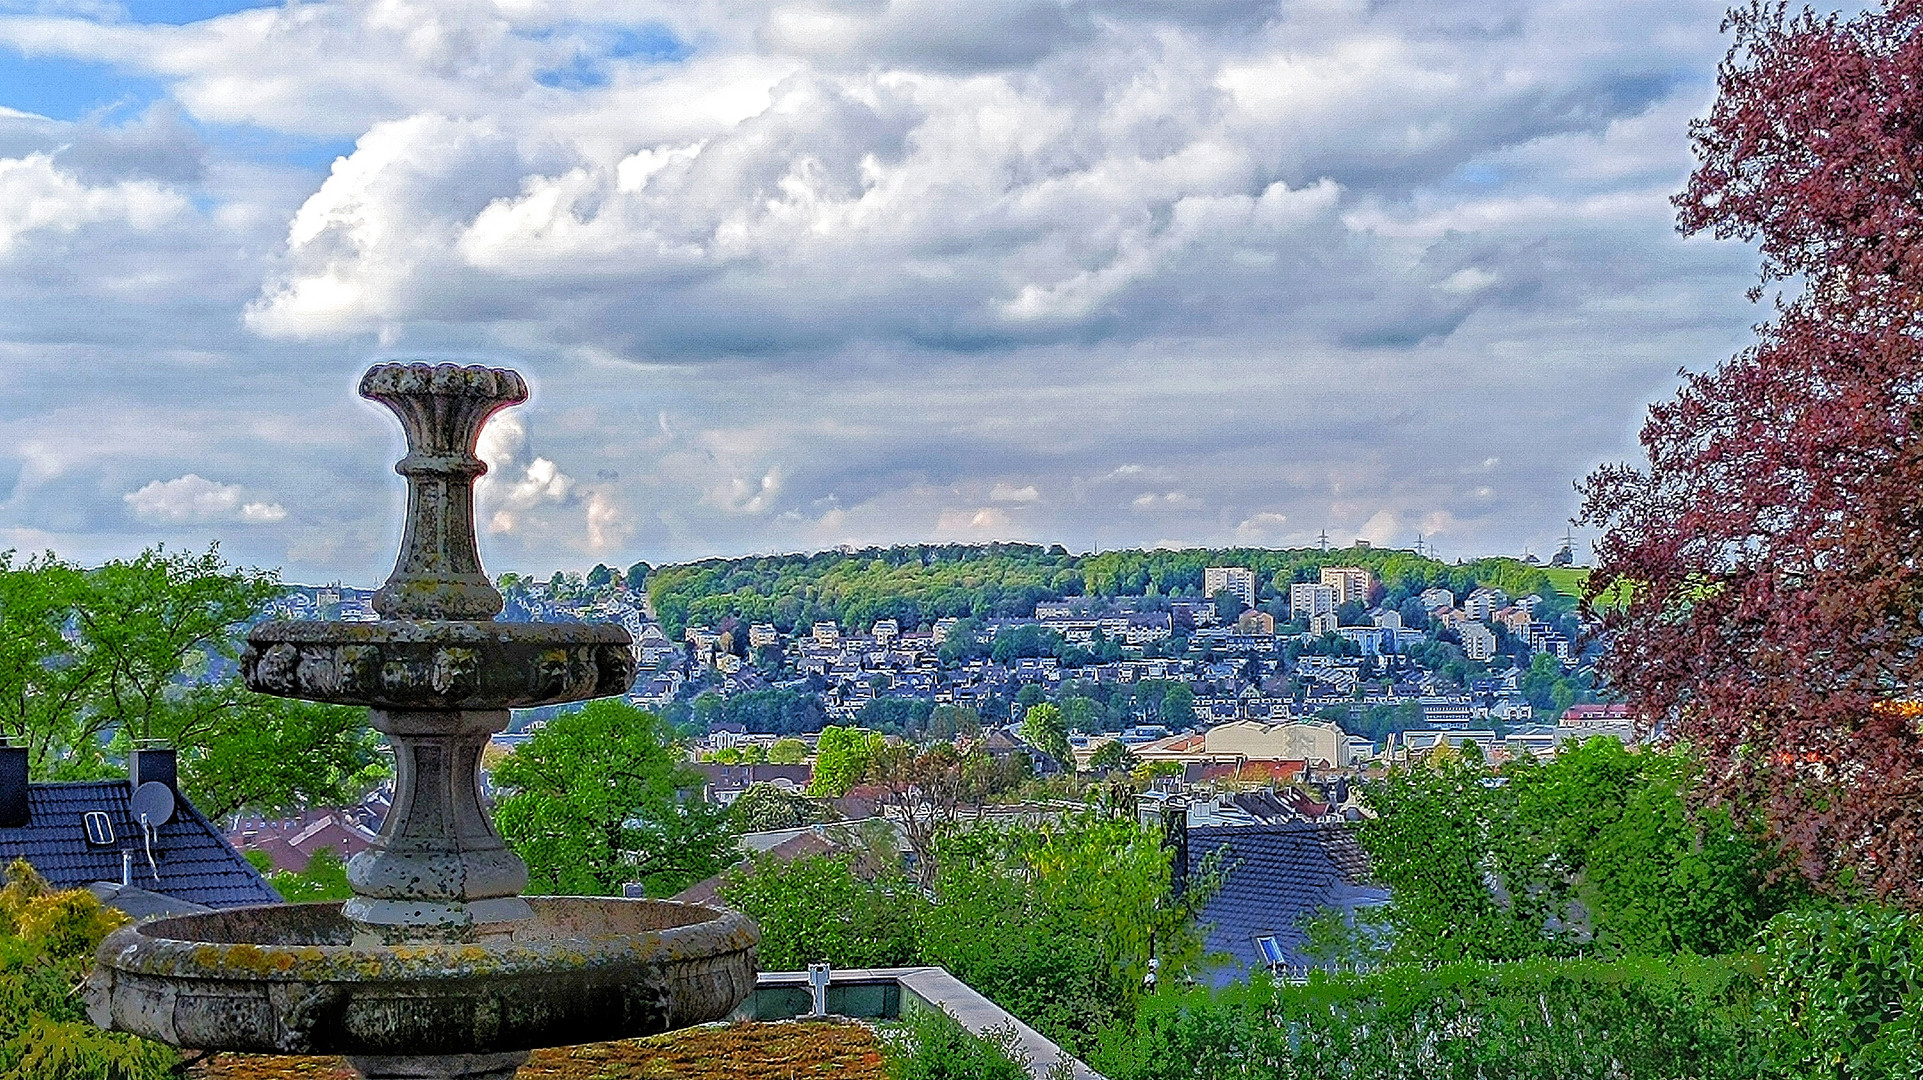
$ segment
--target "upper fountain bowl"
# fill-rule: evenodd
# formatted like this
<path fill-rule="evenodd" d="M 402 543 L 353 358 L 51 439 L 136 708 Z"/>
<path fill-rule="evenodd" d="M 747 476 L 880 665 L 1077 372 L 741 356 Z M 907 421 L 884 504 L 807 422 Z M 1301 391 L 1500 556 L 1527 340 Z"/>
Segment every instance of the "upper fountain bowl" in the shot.
<path fill-rule="evenodd" d="M 256 692 L 308 700 L 391 709 L 442 710 L 523 708 L 585 700 L 627 692 L 637 668 L 626 629 L 618 624 L 384 620 L 366 623 L 271 621 L 251 630 L 239 664 L 245 684 Z"/>

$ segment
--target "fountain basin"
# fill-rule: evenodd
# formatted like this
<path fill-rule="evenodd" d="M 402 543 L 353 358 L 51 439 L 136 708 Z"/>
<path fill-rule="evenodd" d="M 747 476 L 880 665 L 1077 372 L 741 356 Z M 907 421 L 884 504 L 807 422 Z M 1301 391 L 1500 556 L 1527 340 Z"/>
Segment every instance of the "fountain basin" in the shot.
<path fill-rule="evenodd" d="M 356 926 L 342 915 L 339 903 L 261 906 L 152 921 L 118 930 L 103 942 L 87 989 L 93 1023 L 184 1048 L 244 1052 L 370 1056 L 483 1055 L 648 1035 L 724 1018 L 754 990 L 757 929 L 745 915 L 675 902 L 571 897 L 529 897 L 533 915 L 469 942 L 388 945 L 356 940 Z"/>
<path fill-rule="evenodd" d="M 515 708 L 564 703 L 625 692 L 634 679 L 636 666 L 627 631 L 618 624 L 510 623 L 487 621 L 416 621 L 387 619 L 368 623 L 265 621 L 251 630 L 239 664 L 246 686 L 258 692 L 347 705 L 438 711 Z"/>

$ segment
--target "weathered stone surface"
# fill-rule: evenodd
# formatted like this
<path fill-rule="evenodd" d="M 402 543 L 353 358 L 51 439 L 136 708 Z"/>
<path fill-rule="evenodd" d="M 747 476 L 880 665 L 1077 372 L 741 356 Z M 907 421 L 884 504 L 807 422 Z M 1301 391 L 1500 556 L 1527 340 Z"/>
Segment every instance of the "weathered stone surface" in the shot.
<path fill-rule="evenodd" d="M 159 920 L 117 931 L 104 942 L 86 993 L 94 1023 L 184 1047 L 267 1053 L 373 1055 L 483 1055 L 644 1035 L 723 1018 L 754 988 L 756 929 L 744 915 L 664 901 L 529 897 L 534 916 L 500 935 L 471 943 L 359 944 L 356 927 L 334 903 L 261 907 Z"/>
<path fill-rule="evenodd" d="M 270 695 L 388 709 L 436 710 L 521 708 L 578 701 L 624 693 L 632 683 L 636 668 L 627 631 L 617 624 L 509 623 L 486 621 L 423 622 L 388 620 L 366 623 L 275 621 L 259 624 L 250 633 L 241 658 L 241 673 L 248 688 Z"/>

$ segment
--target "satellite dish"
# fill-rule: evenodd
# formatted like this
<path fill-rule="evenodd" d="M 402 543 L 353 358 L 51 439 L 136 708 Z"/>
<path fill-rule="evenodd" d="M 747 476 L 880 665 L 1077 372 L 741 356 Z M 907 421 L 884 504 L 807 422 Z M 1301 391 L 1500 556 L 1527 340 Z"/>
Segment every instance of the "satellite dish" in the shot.
<path fill-rule="evenodd" d="M 171 820 L 176 810 L 176 800 L 173 792 L 166 784 L 159 781 L 149 781 L 139 785 L 132 795 L 131 807 L 134 818 L 149 828 L 155 828 Z"/>

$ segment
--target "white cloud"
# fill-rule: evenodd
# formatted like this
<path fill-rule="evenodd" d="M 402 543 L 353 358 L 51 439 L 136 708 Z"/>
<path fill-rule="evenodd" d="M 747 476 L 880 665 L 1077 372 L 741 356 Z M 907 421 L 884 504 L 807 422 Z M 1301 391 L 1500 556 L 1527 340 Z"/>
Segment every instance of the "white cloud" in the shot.
<path fill-rule="evenodd" d="M 93 224 L 112 223 L 150 232 L 184 210 L 186 199 L 153 181 L 135 180 L 92 186 L 57 168 L 51 154 L 37 153 L 18 158 L 0 159 L 0 260 L 16 252 L 33 233 L 70 233 Z"/>
<path fill-rule="evenodd" d="M 990 499 L 997 502 L 1031 503 L 1038 502 L 1041 498 L 1038 488 L 1031 484 L 1018 488 L 1005 482 L 998 482 L 990 492 Z"/>
<path fill-rule="evenodd" d="M 240 485 L 218 483 L 190 473 L 169 481 L 154 481 L 122 496 L 124 502 L 138 518 L 161 522 L 239 522 L 249 524 L 268 524 L 285 520 L 287 513 L 278 503 L 262 501 L 245 501 Z"/>

